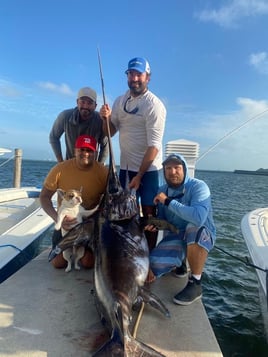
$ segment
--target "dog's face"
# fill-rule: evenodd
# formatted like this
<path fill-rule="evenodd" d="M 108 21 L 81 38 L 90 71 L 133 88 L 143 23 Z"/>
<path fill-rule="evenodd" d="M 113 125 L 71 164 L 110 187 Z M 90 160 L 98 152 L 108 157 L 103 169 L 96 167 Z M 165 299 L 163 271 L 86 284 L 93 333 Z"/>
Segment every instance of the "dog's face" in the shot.
<path fill-rule="evenodd" d="M 74 207 L 81 204 L 82 202 L 82 198 L 81 191 L 80 191 L 73 189 L 72 189 L 65 191 L 58 189 L 57 191 L 62 200 L 61 205 L 61 206 L 70 207 Z"/>

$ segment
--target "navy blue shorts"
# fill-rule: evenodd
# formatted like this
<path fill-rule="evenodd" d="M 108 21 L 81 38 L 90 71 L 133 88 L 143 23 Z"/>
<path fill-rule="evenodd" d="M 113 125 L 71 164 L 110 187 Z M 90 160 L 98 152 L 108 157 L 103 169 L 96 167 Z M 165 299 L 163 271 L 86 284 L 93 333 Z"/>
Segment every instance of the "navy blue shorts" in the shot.
<path fill-rule="evenodd" d="M 136 193 L 137 198 L 137 202 L 144 206 L 154 206 L 153 200 L 154 198 L 157 194 L 159 186 L 159 171 L 148 171 L 142 177 L 140 186 Z M 133 177 L 137 175 L 137 172 L 124 170 L 120 169 L 119 177 L 122 187 L 125 188 L 126 186 L 126 182 L 128 183 L 127 184 L 131 181 Z M 128 171 L 128 182 L 126 176 Z"/>

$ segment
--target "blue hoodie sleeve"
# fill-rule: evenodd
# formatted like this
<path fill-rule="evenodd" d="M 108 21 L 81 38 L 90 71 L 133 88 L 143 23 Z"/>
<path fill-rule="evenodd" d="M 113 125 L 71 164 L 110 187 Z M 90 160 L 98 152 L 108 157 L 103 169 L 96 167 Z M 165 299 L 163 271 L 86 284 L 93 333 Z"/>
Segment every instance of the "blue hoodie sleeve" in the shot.
<path fill-rule="evenodd" d="M 185 196 L 181 204 L 176 200 L 172 200 L 169 205 L 167 209 L 180 218 L 197 226 L 202 226 L 206 221 L 208 217 L 211 206 L 211 198 L 210 191 L 206 183 L 200 180 L 193 180 L 191 186 L 187 188 L 186 187 Z"/>
<path fill-rule="evenodd" d="M 157 218 L 162 219 L 167 219 L 165 212 L 166 207 L 160 203 L 158 203 L 157 206 Z M 157 193 L 164 192 L 166 191 L 168 186 L 166 184 L 161 186 L 160 186 Z"/>

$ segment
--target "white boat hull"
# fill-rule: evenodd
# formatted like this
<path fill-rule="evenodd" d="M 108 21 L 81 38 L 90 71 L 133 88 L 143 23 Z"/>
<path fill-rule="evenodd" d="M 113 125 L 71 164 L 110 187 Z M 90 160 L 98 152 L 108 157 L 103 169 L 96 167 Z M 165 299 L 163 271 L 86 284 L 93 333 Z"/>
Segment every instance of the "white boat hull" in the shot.
<path fill-rule="evenodd" d="M 252 260 L 255 266 L 259 267 L 265 270 L 268 270 L 268 207 L 257 209 L 248 213 L 242 218 L 241 225 L 241 230 L 248 249 Z M 267 298 L 266 272 L 258 269 L 256 269 L 261 288 Z"/>
<path fill-rule="evenodd" d="M 6 273 L 5 269 L 10 262 L 14 261 L 21 252 L 23 252 L 32 244 L 53 224 L 53 220 L 48 216 L 40 206 L 39 198 L 40 190 L 34 187 L 28 187 L 24 188 L 20 188 L 0 189 L 0 283 L 5 279 Z"/>

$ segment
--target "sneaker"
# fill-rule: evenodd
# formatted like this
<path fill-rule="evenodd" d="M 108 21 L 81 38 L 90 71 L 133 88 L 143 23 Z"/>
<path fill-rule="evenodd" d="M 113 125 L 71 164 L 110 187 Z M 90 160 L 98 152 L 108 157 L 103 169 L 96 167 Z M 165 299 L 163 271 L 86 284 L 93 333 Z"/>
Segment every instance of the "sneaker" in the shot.
<path fill-rule="evenodd" d="M 190 277 L 188 283 L 184 289 L 180 292 L 174 296 L 173 301 L 175 304 L 184 305 L 189 305 L 202 297 L 202 290 L 201 281 L 196 280 L 194 277 Z"/>
<path fill-rule="evenodd" d="M 178 278 L 183 278 L 187 276 L 188 275 L 187 266 L 185 260 L 181 263 L 183 264 L 179 267 L 176 267 L 174 271 L 173 270 L 173 275 Z"/>

